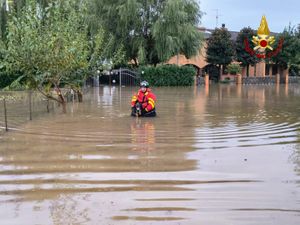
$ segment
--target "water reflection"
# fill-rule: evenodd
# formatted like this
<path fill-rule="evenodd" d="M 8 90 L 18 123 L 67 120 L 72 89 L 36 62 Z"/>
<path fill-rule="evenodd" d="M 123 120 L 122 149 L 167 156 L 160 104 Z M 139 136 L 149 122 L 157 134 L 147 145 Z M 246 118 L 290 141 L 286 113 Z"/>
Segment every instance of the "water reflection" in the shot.
<path fill-rule="evenodd" d="M 299 112 L 300 88 L 293 86 L 247 86 L 221 85 L 208 88 L 156 88 L 158 117 L 154 118 L 138 118 L 130 117 L 130 100 L 135 88 L 99 87 L 88 91 L 82 104 L 70 104 L 67 116 L 58 112 L 19 126 L 17 130 L 1 135 L 0 152 L 0 215 L 4 224 L 100 224 L 138 224 L 150 223 L 171 225 L 184 224 L 275 224 L 299 224 L 299 152 L 300 134 Z"/>
<path fill-rule="evenodd" d="M 155 136 L 155 127 L 153 122 L 150 117 L 146 120 L 142 120 L 141 118 L 137 118 L 134 120 L 132 120 L 131 127 L 132 142 L 133 146 L 133 151 L 144 152 L 154 151 L 155 149 L 155 141 L 156 143 Z"/>

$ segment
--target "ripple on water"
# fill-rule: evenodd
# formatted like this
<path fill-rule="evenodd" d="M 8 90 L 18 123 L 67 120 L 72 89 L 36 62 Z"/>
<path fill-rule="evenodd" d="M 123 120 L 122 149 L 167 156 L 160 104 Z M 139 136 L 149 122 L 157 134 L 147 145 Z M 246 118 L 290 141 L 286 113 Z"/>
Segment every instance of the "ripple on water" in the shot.
<path fill-rule="evenodd" d="M 227 126 L 223 127 L 210 129 L 206 127 L 196 129 L 197 142 L 196 146 L 200 147 L 202 149 L 218 149 L 240 147 L 256 147 L 270 145 L 282 145 L 289 144 L 298 143 L 298 135 L 297 133 L 300 128 L 300 123 L 298 122 L 290 124 L 287 123 L 275 124 L 257 123 L 246 125 L 239 126 L 235 124 L 231 124 Z"/>

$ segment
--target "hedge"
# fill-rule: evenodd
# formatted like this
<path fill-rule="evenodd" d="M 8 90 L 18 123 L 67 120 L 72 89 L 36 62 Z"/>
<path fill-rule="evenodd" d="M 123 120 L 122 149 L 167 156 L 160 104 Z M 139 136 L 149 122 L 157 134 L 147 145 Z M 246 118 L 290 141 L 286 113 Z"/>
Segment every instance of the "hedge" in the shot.
<path fill-rule="evenodd" d="M 159 65 L 161 66 L 153 67 L 144 67 L 140 68 L 141 80 L 145 80 L 149 82 L 151 86 L 190 86 L 194 84 L 194 77 L 196 73 L 195 69 L 191 66 L 180 66 L 182 67 L 175 65 Z"/>

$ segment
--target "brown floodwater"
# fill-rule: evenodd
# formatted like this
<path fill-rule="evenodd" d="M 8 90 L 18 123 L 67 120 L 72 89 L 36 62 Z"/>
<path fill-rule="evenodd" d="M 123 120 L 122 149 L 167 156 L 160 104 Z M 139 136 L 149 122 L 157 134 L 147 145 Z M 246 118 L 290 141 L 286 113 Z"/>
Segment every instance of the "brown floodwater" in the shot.
<path fill-rule="evenodd" d="M 60 108 L 55 108 L 54 112 L 37 117 L 30 121 L 19 123 L 12 123 L 10 132 L 0 132 L 0 225 L 63 225 L 67 224 L 116 225 L 156 224 L 161 225 L 237 225 L 241 224 L 245 225 L 291 225 L 300 224 L 300 86 L 253 86 L 217 85 L 211 86 L 209 90 L 204 87 L 153 88 L 157 98 L 157 118 L 138 118 L 130 117 L 130 98 L 136 88 L 128 87 L 111 87 L 107 86 L 86 90 L 83 103 L 68 103 L 67 114 L 62 114 Z M 3 131 L 3 118 L 1 114 L 0 123 Z M 4 110 L 1 104 L 0 113 Z M 28 113 L 24 107 L 24 114 Z"/>

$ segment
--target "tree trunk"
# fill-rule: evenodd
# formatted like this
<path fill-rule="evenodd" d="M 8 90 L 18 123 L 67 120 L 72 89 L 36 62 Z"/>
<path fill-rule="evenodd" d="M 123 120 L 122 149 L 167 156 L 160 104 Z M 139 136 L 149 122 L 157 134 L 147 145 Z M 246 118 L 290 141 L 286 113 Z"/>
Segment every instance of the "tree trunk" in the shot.
<path fill-rule="evenodd" d="M 59 103 L 63 105 L 62 106 L 63 113 L 66 113 L 66 102 L 60 90 L 58 89 L 60 88 L 57 88 L 55 89 L 58 95 Z"/>
<path fill-rule="evenodd" d="M 49 98 L 47 98 L 47 105 L 46 106 L 48 114 L 50 112 L 50 108 L 49 103 L 49 101 L 50 103 Z"/>
<path fill-rule="evenodd" d="M 64 113 L 68 112 L 66 110 L 66 102 L 63 97 L 62 94 L 60 98 L 61 98 L 61 101 L 63 113 Z"/>
<path fill-rule="evenodd" d="M 79 90 L 77 90 L 78 102 L 82 102 L 83 100 L 83 96 L 81 91 Z"/>
<path fill-rule="evenodd" d="M 66 113 L 67 112 L 66 107 L 66 102 L 63 102 L 62 106 L 63 108 L 63 113 Z"/>
<path fill-rule="evenodd" d="M 219 75 L 218 79 L 221 80 L 222 70 L 222 65 L 220 63 L 218 67 L 219 71 Z"/>

